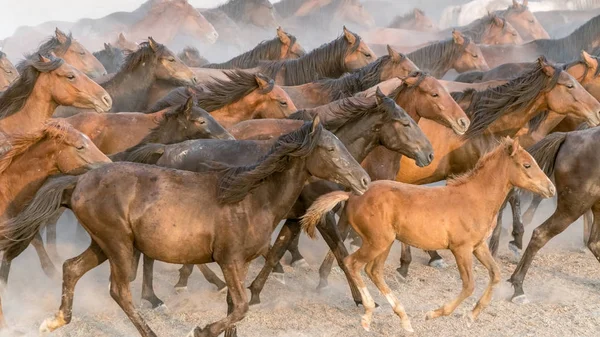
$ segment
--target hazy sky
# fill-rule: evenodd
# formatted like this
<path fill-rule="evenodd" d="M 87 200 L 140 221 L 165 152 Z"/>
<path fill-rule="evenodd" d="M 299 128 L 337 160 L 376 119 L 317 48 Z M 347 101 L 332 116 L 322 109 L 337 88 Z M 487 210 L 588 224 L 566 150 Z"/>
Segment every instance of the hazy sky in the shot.
<path fill-rule="evenodd" d="M 16 28 L 23 25 L 28 25 L 33 26 L 48 21 L 75 21 L 81 18 L 98 18 L 117 11 L 132 11 L 141 5 L 146 0 L 0 0 L 0 40 L 12 35 Z M 219 4 L 226 2 L 226 0 L 187 0 L 193 5 L 197 7 L 213 7 Z"/>

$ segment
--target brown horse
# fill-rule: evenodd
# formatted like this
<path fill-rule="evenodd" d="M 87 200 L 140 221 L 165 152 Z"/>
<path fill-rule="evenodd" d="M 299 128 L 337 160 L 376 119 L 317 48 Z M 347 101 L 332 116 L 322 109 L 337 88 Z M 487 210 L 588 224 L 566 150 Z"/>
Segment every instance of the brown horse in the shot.
<path fill-rule="evenodd" d="M 93 53 L 94 57 L 96 57 L 102 64 L 105 68 L 109 74 L 113 74 L 117 72 L 123 64 L 125 57 L 125 53 L 120 48 L 112 46 L 110 43 L 104 43 L 104 49 L 98 51 Z M 97 81 L 100 82 L 100 80 Z"/>
<path fill-rule="evenodd" d="M 413 10 L 406 14 L 401 16 L 399 15 L 394 18 L 391 23 L 387 26 L 388 28 L 403 29 L 408 29 L 417 31 L 432 32 L 438 32 L 439 28 L 436 23 L 434 23 L 432 19 L 425 15 L 424 11 L 415 7 Z"/>
<path fill-rule="evenodd" d="M 100 62 L 81 44 L 77 40 L 73 38 L 71 34 L 67 35 L 56 27 L 55 35 L 51 37 L 39 47 L 37 51 L 25 56 L 28 59 L 37 59 L 39 54 L 48 58 L 52 52 L 57 57 L 64 59 L 65 61 L 91 78 L 96 78 L 107 74 L 106 70 Z M 17 68 L 21 74 L 23 70 L 17 65 Z"/>
<path fill-rule="evenodd" d="M 152 107 L 148 111 L 158 111 L 175 104 L 180 104 L 186 101 L 191 89 L 195 94 L 198 105 L 207 111 L 222 125 L 226 128 L 230 127 L 241 121 L 258 118 L 285 118 L 297 110 L 294 104 L 286 92 L 271 79 L 259 73 L 253 74 L 235 70 L 225 71 L 225 73 L 229 80 L 225 81 L 216 79 L 212 82 L 205 84 L 203 88 L 178 88 L 170 93 Z"/>
<path fill-rule="evenodd" d="M 448 70 L 453 69 L 460 73 L 472 70 L 489 70 L 489 67 L 478 46 L 469 39 L 457 31 L 453 31 L 451 39 L 437 42 L 419 49 L 408 54 L 408 58 L 414 62 L 420 69 L 429 71 L 437 78 L 441 78 Z"/>
<path fill-rule="evenodd" d="M 61 307 L 55 318 L 46 320 L 40 327 L 40 331 L 52 331 L 70 322 L 74 287 L 82 275 L 108 259 L 111 267 L 110 293 L 143 337 L 156 336 L 132 303 L 129 282 L 131 263 L 134 247 L 151 258 L 167 262 L 199 264 L 217 262 L 223 271 L 228 287 L 228 317 L 202 328 L 196 326 L 190 336 L 217 336 L 224 332 L 226 336 L 236 336 L 235 323 L 239 322 L 248 311 L 248 303 L 243 285 L 249 263 L 268 248 L 272 231 L 297 199 L 304 185 L 311 176 L 334 181 L 353 189 L 359 194 L 365 191 L 370 181 L 367 174 L 349 154 L 341 142 L 319 124 L 318 119 L 313 123 L 307 123 L 298 130 L 279 138 L 265 158 L 253 165 L 230 168 L 216 172 L 197 173 L 129 163 L 114 163 L 76 177 L 64 177 L 47 182 L 24 212 L 10 221 L 1 249 L 10 251 L 26 242 L 29 235 L 38 231 L 41 224 L 62 204 L 70 208 L 76 215 L 92 238 L 90 247 L 79 257 L 67 261 L 63 267 L 63 293 Z M 107 202 L 90 202 L 93 199 Z M 223 231 L 224 225 L 230 229 Z"/>
<path fill-rule="evenodd" d="M 481 158 L 473 169 L 464 175 L 449 181 L 446 187 L 424 187 L 390 181 L 374 181 L 363 195 L 354 196 L 346 192 L 334 192 L 321 197 L 311 206 L 301 221 L 309 236 L 315 237 L 314 227 L 324 215 L 342 201 L 347 201 L 339 222 L 349 223 L 363 239 L 363 244 L 357 251 L 344 259 L 344 263 L 351 273 L 361 292 L 365 313 L 360 323 L 368 332 L 375 304 L 360 274 L 362 267 L 388 301 L 401 320 L 401 325 L 406 331 L 413 332 L 410 321 L 403 307 L 384 280 L 384 265 L 394 240 L 425 249 L 449 249 L 455 257 L 462 282 L 462 290 L 457 298 L 436 310 L 427 313 L 426 320 L 451 315 L 459 304 L 473 293 L 475 286 L 472 262 L 472 253 L 488 271 L 490 280 L 485 291 L 468 317 L 473 322 L 491 301 L 494 286 L 500 282 L 500 271 L 493 258 L 485 241 L 496 224 L 496 216 L 509 191 L 515 186 L 549 197 L 555 194 L 555 187 L 544 174 L 535 161 L 517 142 L 506 137 L 497 148 Z"/>
<path fill-rule="evenodd" d="M 307 54 L 297 59 L 276 61 L 265 61 L 260 63 L 258 67 L 259 71 L 274 79 L 277 84 L 289 86 L 299 85 L 315 81 L 324 78 L 337 78 L 347 72 L 359 69 L 376 60 L 376 56 L 368 46 L 362 40 L 360 36 L 343 27 L 343 35 L 334 40 L 311 51 Z"/>
<path fill-rule="evenodd" d="M 18 78 L 19 74 L 17 70 L 7 57 L 6 54 L 0 51 L 0 92 L 5 91 L 10 85 L 13 82 Z"/>
<path fill-rule="evenodd" d="M 513 4 L 504 10 L 494 12 L 494 14 L 498 15 L 506 19 L 519 33 L 523 40 L 527 41 L 539 39 L 548 39 L 551 37 L 527 6 L 529 0 L 524 0 L 522 5 L 515 0 L 513 0 Z"/>
<path fill-rule="evenodd" d="M 367 65 L 353 72 L 336 79 L 325 79 L 297 86 L 284 86 L 283 88 L 290 96 L 296 105 L 300 109 L 317 107 L 347 97 L 376 86 L 381 82 L 393 78 L 406 77 L 419 68 L 403 54 L 397 52 L 388 46 L 387 55 L 380 57 L 374 62 Z"/>
<path fill-rule="evenodd" d="M 467 37 L 477 44 L 492 45 L 514 44 L 518 45 L 523 43 L 523 40 L 516 29 L 505 19 L 494 14 L 489 14 L 486 16 L 476 20 L 466 26 L 451 28 L 444 30 L 439 33 L 441 36 L 445 36 L 449 33 L 455 30 L 461 32 L 463 36 Z"/>
<path fill-rule="evenodd" d="M 189 67 L 201 67 L 206 65 L 210 63 L 207 59 L 202 56 L 197 48 L 189 46 L 187 46 L 177 55 L 183 63 Z"/>
<path fill-rule="evenodd" d="M 321 34 L 330 32 L 340 25 L 344 24 L 361 29 L 375 27 L 375 21 L 372 15 L 367 11 L 359 0 L 311 0 L 303 3 L 294 13 L 294 15 L 288 17 L 284 22 L 284 26 L 295 28 L 295 31 L 301 31 L 311 33 L 317 32 Z"/>
<path fill-rule="evenodd" d="M 86 75 L 59 58 L 47 58 L 39 55 L 37 60 L 25 60 L 20 65 L 21 75 L 0 97 L 0 132 L 9 133 L 22 132 L 40 127 L 42 123 L 51 117 L 58 105 L 68 105 L 83 108 L 94 109 L 98 112 L 108 111 L 112 104 L 112 99 L 104 89 L 90 79 Z"/>
<path fill-rule="evenodd" d="M 296 37 L 286 32 L 279 26 L 277 29 L 277 37 L 270 40 L 261 42 L 251 50 L 235 57 L 228 61 L 221 63 L 212 63 L 201 66 L 207 68 L 227 69 L 236 68 L 245 69 L 257 67 L 260 61 L 272 61 L 290 59 L 297 59 L 307 54 L 302 47 L 297 41 Z"/>
<path fill-rule="evenodd" d="M 268 28 L 277 27 L 277 22 L 275 18 L 275 13 L 273 5 L 267 0 L 230 0 L 214 9 L 203 11 L 206 12 L 220 11 L 224 13 L 235 22 L 239 25 L 248 26 L 254 26 L 262 28 Z"/>
<path fill-rule="evenodd" d="M 113 44 L 118 48 L 119 48 L 125 51 L 132 52 L 136 51 L 139 47 L 137 43 L 131 41 L 126 38 L 123 32 L 120 32 L 117 38 Z"/>
<path fill-rule="evenodd" d="M 95 147 L 87 137 L 74 129 L 66 123 L 55 120 L 51 120 L 34 129 L 21 134 L 11 134 L 7 139 L 11 146 L 10 150 L 0 157 L 0 185 L 4 187 L 0 191 L 0 232 L 6 231 L 6 222 L 17 215 L 33 197 L 48 176 L 59 173 L 72 174 L 78 174 L 97 166 L 102 163 L 111 161 Z M 29 238 L 39 256 L 45 273 L 49 276 L 56 276 L 57 272 L 46 252 L 40 235 L 36 232 Z M 16 257 L 28 246 L 29 242 L 17 250 L 5 251 L 0 272 L 0 278 L 4 285 L 7 281 L 11 261 Z M 5 326 L 4 316 L 0 305 L 0 328 Z M 3 240 L 7 238 L 0 234 Z"/>
<path fill-rule="evenodd" d="M 536 254 L 551 239 L 562 232 L 579 218 L 591 209 L 593 216 L 593 222 L 587 246 L 597 259 L 600 260 L 600 198 L 598 185 L 599 179 L 598 169 L 600 162 L 596 145 L 600 139 L 600 128 L 596 128 L 566 133 L 555 133 L 548 136 L 528 150 L 544 170 L 549 177 L 553 175 L 557 189 L 557 206 L 555 212 L 542 224 L 533 231 L 532 237 L 517 267 L 509 280 L 515 290 L 511 301 L 517 303 L 524 303 L 528 301 L 523 289 L 523 281 Z"/>

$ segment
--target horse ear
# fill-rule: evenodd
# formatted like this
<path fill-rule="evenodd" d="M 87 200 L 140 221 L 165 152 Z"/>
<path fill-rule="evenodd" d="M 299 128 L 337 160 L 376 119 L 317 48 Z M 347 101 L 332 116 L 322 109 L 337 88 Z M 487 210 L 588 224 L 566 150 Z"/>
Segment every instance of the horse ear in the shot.
<path fill-rule="evenodd" d="M 386 96 L 381 90 L 378 85 L 378 87 L 376 89 L 376 103 L 378 106 L 382 104 L 384 99 Z"/>
<path fill-rule="evenodd" d="M 422 74 L 422 73 L 417 71 L 412 73 L 403 79 L 403 83 L 404 82 L 409 86 L 414 86 L 417 82 Z"/>
<path fill-rule="evenodd" d="M 414 8 L 413 13 L 414 13 L 414 17 L 416 18 L 420 18 L 424 16 L 423 12 L 419 9 L 418 8 Z"/>
<path fill-rule="evenodd" d="M 454 43 L 461 45 L 463 45 L 465 42 L 464 36 L 457 30 L 453 29 L 452 34 L 453 39 Z"/>
<path fill-rule="evenodd" d="M 123 42 L 127 41 L 126 40 L 125 36 L 124 36 L 123 32 L 120 32 L 118 36 L 118 41 Z"/>
<path fill-rule="evenodd" d="M 277 35 L 283 45 L 290 46 L 291 42 L 291 40 L 289 37 L 281 27 L 279 26 L 277 29 Z"/>
<path fill-rule="evenodd" d="M 57 27 L 56 27 L 55 31 L 55 35 L 57 39 L 61 44 L 65 44 L 66 43 L 68 39 L 67 35 L 63 32 Z"/>
<path fill-rule="evenodd" d="M 52 61 L 48 58 L 40 54 L 38 54 L 39 61 L 44 63 L 48 63 Z"/>
<path fill-rule="evenodd" d="M 263 90 L 267 89 L 270 85 L 269 80 L 262 75 L 260 74 L 255 74 L 255 78 L 256 82 L 261 90 Z"/>
<path fill-rule="evenodd" d="M 352 45 L 356 43 L 356 36 L 344 26 L 343 25 L 343 29 L 344 35 L 347 41 Z"/>
<path fill-rule="evenodd" d="M 499 17 L 495 15 L 493 17 L 494 26 L 495 25 L 499 27 L 503 27 L 504 25 L 504 21 Z"/>
<path fill-rule="evenodd" d="M 194 100 L 192 95 L 190 95 L 186 101 L 183 108 L 183 112 L 187 119 L 191 114 L 192 108 L 193 108 Z"/>
<path fill-rule="evenodd" d="M 588 68 L 594 68 L 598 66 L 598 63 L 596 59 L 594 58 L 584 50 L 582 50 L 581 53 L 581 57 L 582 59 L 585 63 Z"/>
<path fill-rule="evenodd" d="M 512 0 L 512 7 L 514 8 L 518 8 L 519 6 L 518 2 L 516 0 Z"/>
<path fill-rule="evenodd" d="M 111 51 L 111 45 L 108 43 L 104 43 L 104 49 L 109 52 Z"/>
<path fill-rule="evenodd" d="M 394 63 L 397 63 L 401 61 L 402 57 L 397 51 L 395 51 L 388 43 L 387 48 L 388 54 Z"/>
<path fill-rule="evenodd" d="M 156 52 L 158 48 L 157 43 L 152 37 L 148 37 L 148 43 L 151 49 L 155 52 Z"/>
<path fill-rule="evenodd" d="M 525 7 L 527 7 L 528 3 L 528 0 L 524 0 L 522 5 Z"/>
<path fill-rule="evenodd" d="M 512 142 L 510 156 L 512 157 L 516 155 L 517 151 L 519 148 L 519 140 L 520 139 L 516 138 Z"/>
<path fill-rule="evenodd" d="M 538 64 L 542 67 L 542 71 L 549 77 L 553 77 L 555 73 L 555 68 L 547 62 L 546 58 L 542 56 L 540 56 L 537 60 Z"/>
<path fill-rule="evenodd" d="M 316 115 L 313 120 L 312 124 L 311 133 L 314 133 L 316 129 L 317 129 L 320 124 L 320 119 L 319 115 Z"/>

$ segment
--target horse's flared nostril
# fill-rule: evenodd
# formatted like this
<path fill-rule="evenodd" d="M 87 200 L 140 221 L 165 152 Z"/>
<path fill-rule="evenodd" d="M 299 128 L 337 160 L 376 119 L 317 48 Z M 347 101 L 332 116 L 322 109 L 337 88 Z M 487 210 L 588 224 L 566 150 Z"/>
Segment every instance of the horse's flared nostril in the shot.
<path fill-rule="evenodd" d="M 370 181 L 371 180 L 365 177 L 364 176 L 361 180 L 361 185 L 366 188 L 368 185 Z"/>
<path fill-rule="evenodd" d="M 111 99 L 110 95 L 105 95 L 102 97 L 102 101 L 106 106 L 107 108 L 111 108 L 112 106 L 112 97 Z"/>
<path fill-rule="evenodd" d="M 429 161 L 432 162 L 434 158 L 434 154 L 432 153 L 431 152 L 428 156 Z"/>
<path fill-rule="evenodd" d="M 457 122 L 458 122 L 459 126 L 464 129 L 466 129 L 468 127 L 468 123 L 467 119 L 463 118 L 459 118 Z"/>
<path fill-rule="evenodd" d="M 194 76 L 191 80 L 193 84 L 197 84 L 198 82 L 197 78 L 195 77 Z"/>
<path fill-rule="evenodd" d="M 554 184 L 550 185 L 549 189 L 548 189 L 551 195 L 555 195 L 556 191 L 556 189 L 554 185 L 552 185 Z"/>

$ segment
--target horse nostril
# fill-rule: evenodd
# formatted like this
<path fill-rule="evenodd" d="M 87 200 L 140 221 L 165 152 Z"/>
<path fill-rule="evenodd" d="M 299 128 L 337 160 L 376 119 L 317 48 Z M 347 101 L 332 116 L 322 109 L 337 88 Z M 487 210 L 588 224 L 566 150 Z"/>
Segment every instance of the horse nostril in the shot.
<path fill-rule="evenodd" d="M 102 101 L 108 108 L 112 107 L 112 100 L 110 96 L 109 95 L 105 95 L 102 97 Z"/>
<path fill-rule="evenodd" d="M 459 120 L 458 118 L 458 123 L 462 128 L 466 128 L 468 124 L 466 119 L 464 118 L 460 118 Z"/>
<path fill-rule="evenodd" d="M 192 81 L 193 84 L 197 84 L 198 82 L 197 78 L 195 77 L 193 77 L 191 81 Z"/>
<path fill-rule="evenodd" d="M 369 183 L 369 179 L 368 179 L 365 177 L 364 176 L 361 180 L 361 183 L 363 187 L 367 187 Z"/>
<path fill-rule="evenodd" d="M 555 195 L 556 191 L 556 189 L 554 185 L 551 185 L 549 188 L 549 192 L 553 195 Z"/>
<path fill-rule="evenodd" d="M 432 162 L 434 158 L 434 154 L 432 153 L 431 152 L 428 156 L 429 161 Z"/>

